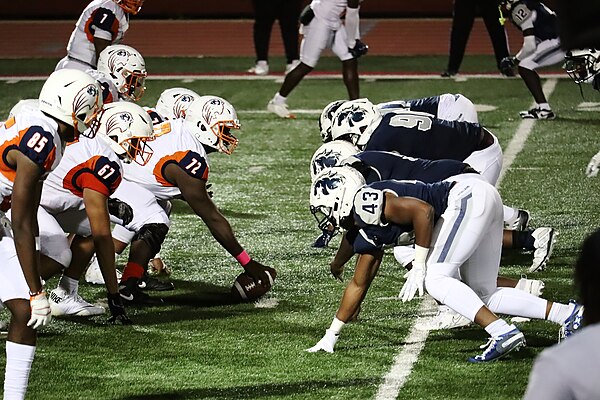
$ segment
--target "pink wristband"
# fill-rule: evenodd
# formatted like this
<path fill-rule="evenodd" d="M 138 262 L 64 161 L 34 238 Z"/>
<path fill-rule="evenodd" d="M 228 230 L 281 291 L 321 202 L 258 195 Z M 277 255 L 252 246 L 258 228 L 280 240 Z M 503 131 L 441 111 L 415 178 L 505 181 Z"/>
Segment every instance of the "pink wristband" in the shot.
<path fill-rule="evenodd" d="M 238 262 L 243 266 L 247 265 L 251 260 L 251 259 L 247 252 L 245 250 L 235 257 Z"/>

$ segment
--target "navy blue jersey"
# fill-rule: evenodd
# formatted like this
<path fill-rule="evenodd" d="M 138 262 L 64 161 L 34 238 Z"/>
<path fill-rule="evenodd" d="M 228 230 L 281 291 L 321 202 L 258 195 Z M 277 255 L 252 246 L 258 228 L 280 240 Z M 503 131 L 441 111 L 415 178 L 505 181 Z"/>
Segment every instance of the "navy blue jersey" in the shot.
<path fill-rule="evenodd" d="M 468 169 L 469 164 L 455 160 L 444 159 L 435 161 L 404 156 L 395 152 L 373 151 L 366 151 L 357 154 L 345 160 L 346 164 L 350 165 L 362 173 L 365 178 L 367 184 L 378 181 L 394 179 L 395 180 L 418 180 L 427 183 L 437 182 L 445 179 L 449 177 L 463 173 Z"/>
<path fill-rule="evenodd" d="M 423 112 L 437 116 L 438 109 L 440 98 L 440 96 L 433 96 L 429 97 L 416 99 L 402 100 L 391 101 L 386 103 L 379 104 L 378 107 L 382 114 L 396 110 L 407 109 L 411 111 Z"/>
<path fill-rule="evenodd" d="M 407 156 L 427 159 L 431 160 L 448 159 L 463 161 L 473 152 L 478 150 L 483 137 L 481 125 L 475 123 L 441 120 L 424 113 L 407 112 L 405 113 L 390 113 L 383 115 L 381 122 L 372 134 L 363 150 L 395 151 Z"/>
<path fill-rule="evenodd" d="M 447 207 L 448 194 L 454 182 L 447 182 L 425 183 L 417 181 L 406 181 L 388 180 L 375 182 L 360 189 L 355 196 L 352 214 L 358 230 L 346 236 L 352 243 L 354 252 L 360 254 L 369 253 L 387 246 L 395 246 L 402 233 L 414 230 L 413 225 L 399 225 L 391 223 L 385 223 L 375 224 L 371 222 L 374 218 L 379 220 L 385 204 L 383 200 L 384 192 L 393 192 L 399 197 L 411 197 L 425 201 L 434 208 L 434 222 L 438 220 Z"/>
<path fill-rule="evenodd" d="M 547 40 L 554 39 L 559 37 L 558 22 L 556 14 L 544 4 L 536 0 L 522 0 L 512 6 L 510 17 L 513 23 L 520 28 L 521 22 L 529 17 L 530 12 L 535 10 L 537 15 L 533 25 L 534 36 L 542 41 Z"/>

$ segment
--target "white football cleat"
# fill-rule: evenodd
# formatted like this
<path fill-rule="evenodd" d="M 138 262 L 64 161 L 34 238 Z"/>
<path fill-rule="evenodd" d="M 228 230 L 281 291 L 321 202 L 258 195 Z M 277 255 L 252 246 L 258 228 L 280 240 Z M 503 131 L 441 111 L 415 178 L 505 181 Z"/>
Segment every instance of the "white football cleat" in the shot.
<path fill-rule="evenodd" d="M 259 61 L 257 61 L 256 65 L 253 67 L 247 70 L 247 72 L 257 74 L 255 75 L 263 76 L 268 74 L 269 73 L 269 69 L 268 62 L 263 60 Z"/>
<path fill-rule="evenodd" d="M 518 282 L 515 288 L 531 294 L 537 297 L 541 296 L 545 287 L 544 282 L 540 280 L 521 278 Z"/>
<path fill-rule="evenodd" d="M 69 294 L 63 288 L 58 288 L 51 291 L 50 293 L 49 300 L 52 316 L 87 316 L 100 315 L 105 313 L 105 308 L 100 306 L 93 305 L 85 301 L 76 293 Z"/>
<path fill-rule="evenodd" d="M 539 119 L 552 120 L 556 117 L 552 110 L 549 109 L 533 108 L 532 109 L 520 112 L 519 114 L 521 118 L 526 119 Z"/>
<path fill-rule="evenodd" d="M 456 312 L 446 305 L 440 305 L 435 316 L 422 322 L 416 324 L 415 328 L 419 330 L 429 331 L 451 329 L 462 327 L 471 324 L 471 321 L 467 318 Z"/>
<path fill-rule="evenodd" d="M 537 228 L 532 234 L 533 238 L 535 239 L 534 244 L 535 249 L 534 254 L 534 258 L 531 266 L 528 271 L 530 273 L 544 270 L 547 262 L 551 256 L 556 237 L 558 234 L 553 228 L 547 227 L 543 227 L 541 228 Z"/>
<path fill-rule="evenodd" d="M 291 113 L 288 109 L 288 108 L 287 104 L 283 103 L 281 104 L 277 104 L 272 100 L 268 102 L 267 109 L 267 110 L 272 113 L 273 113 L 282 118 L 291 119 L 295 119 L 295 115 Z"/>
<path fill-rule="evenodd" d="M 100 285 L 104 285 L 105 283 L 102 273 L 100 269 L 96 255 L 94 254 L 86 271 L 85 278 L 86 282 L 93 284 Z M 119 282 L 122 275 L 121 271 L 116 270 L 116 274 L 117 282 Z"/>

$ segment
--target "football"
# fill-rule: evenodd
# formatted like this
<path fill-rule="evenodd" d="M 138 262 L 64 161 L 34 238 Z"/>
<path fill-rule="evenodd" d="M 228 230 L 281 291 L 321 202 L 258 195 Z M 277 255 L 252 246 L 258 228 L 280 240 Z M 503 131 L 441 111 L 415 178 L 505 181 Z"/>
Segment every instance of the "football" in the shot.
<path fill-rule="evenodd" d="M 262 296 L 266 293 L 271 289 L 271 285 L 264 286 L 256 284 L 251 276 L 244 272 L 237 276 L 231 289 L 231 292 L 234 298 L 244 301 L 251 301 L 257 299 Z"/>

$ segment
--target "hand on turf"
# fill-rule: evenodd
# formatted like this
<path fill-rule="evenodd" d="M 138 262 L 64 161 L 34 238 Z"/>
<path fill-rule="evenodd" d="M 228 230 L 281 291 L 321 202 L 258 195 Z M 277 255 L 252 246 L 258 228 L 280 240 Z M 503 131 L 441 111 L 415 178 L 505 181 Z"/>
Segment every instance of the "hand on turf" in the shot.
<path fill-rule="evenodd" d="M 252 277 L 257 284 L 264 286 L 272 286 L 277 274 L 275 269 L 267 266 L 265 266 L 258 262 L 251 259 L 244 267 L 246 273 Z"/>
<path fill-rule="evenodd" d="M 600 167 L 600 152 L 599 152 L 595 155 L 594 155 L 588 164 L 586 169 L 586 173 L 587 177 L 593 177 L 597 175 L 599 171 Z"/>
<path fill-rule="evenodd" d="M 407 279 L 402 288 L 399 294 L 399 299 L 400 297 L 404 303 L 413 299 L 418 291 L 420 296 L 422 296 L 424 292 L 424 287 L 425 273 L 426 269 L 425 264 L 413 262 L 413 265 L 411 269 L 405 276 Z"/>
<path fill-rule="evenodd" d="M 31 317 L 27 324 L 30 328 L 37 329 L 50 323 L 52 317 L 49 303 L 44 290 L 42 292 L 34 296 L 30 296 Z"/>
<path fill-rule="evenodd" d="M 329 329 L 327 329 L 325 334 L 321 340 L 314 346 L 305 350 L 308 352 L 313 353 L 317 352 L 321 350 L 325 351 L 329 353 L 334 353 L 334 347 L 339 337 L 339 333 L 335 333 Z"/>
<path fill-rule="evenodd" d="M 111 316 L 108 320 L 108 322 L 114 324 L 129 325 L 133 323 L 130 318 L 126 314 L 125 309 L 122 302 L 120 294 L 118 292 L 115 294 L 108 294 L 108 303 L 111 314 Z"/>

